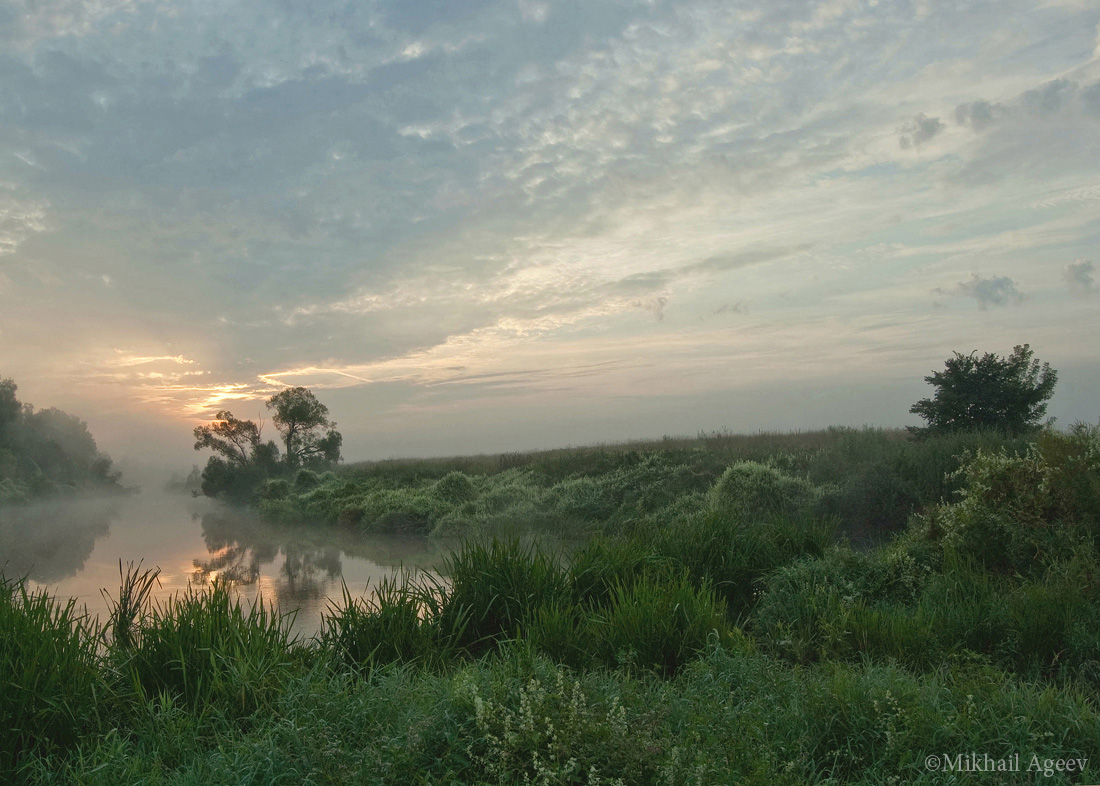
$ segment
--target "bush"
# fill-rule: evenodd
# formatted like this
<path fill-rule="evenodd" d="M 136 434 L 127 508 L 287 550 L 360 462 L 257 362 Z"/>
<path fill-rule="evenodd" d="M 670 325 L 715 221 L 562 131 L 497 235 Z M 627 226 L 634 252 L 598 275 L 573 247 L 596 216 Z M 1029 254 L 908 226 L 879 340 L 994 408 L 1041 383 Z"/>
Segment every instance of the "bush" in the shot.
<path fill-rule="evenodd" d="M 277 500 L 286 498 L 289 494 L 291 489 L 290 485 L 286 479 L 268 479 L 261 487 L 259 493 L 260 500 Z"/>
<path fill-rule="evenodd" d="M 937 543 L 941 548 L 1000 572 L 1034 574 L 1050 562 L 1067 559 L 1080 544 L 1097 545 L 1100 540 L 1100 431 L 1082 426 L 1069 435 L 1046 434 L 1023 454 L 979 451 L 976 455 L 965 455 L 957 476 L 963 481 L 957 502 L 941 504 L 920 517 L 917 523 L 918 537 Z"/>
<path fill-rule="evenodd" d="M 453 505 L 471 501 L 477 497 L 477 491 L 469 477 L 462 472 L 452 471 L 436 482 L 434 486 L 434 491 L 437 497 Z"/>
<path fill-rule="evenodd" d="M 25 486 L 16 482 L 10 478 L 0 479 L 0 505 L 9 504 L 24 504 L 28 502 L 30 494 L 30 490 Z"/>
<path fill-rule="evenodd" d="M 321 484 L 321 479 L 317 472 L 303 468 L 298 470 L 294 478 L 293 485 L 295 493 L 304 493 L 316 488 Z"/>
<path fill-rule="evenodd" d="M 815 500 L 814 487 L 803 478 L 791 476 L 776 468 L 754 461 L 740 461 L 730 466 L 720 477 L 711 492 L 711 504 L 714 509 L 742 518 L 746 518 L 803 512 L 811 508 Z"/>

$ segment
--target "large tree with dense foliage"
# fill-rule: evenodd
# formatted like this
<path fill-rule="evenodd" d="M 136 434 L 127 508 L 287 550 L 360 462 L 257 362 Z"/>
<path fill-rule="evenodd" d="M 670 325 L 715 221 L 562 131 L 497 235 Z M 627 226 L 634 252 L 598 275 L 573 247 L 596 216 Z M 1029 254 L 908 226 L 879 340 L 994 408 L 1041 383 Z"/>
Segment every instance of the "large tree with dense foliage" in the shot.
<path fill-rule="evenodd" d="M 318 400 L 311 391 L 303 387 L 292 387 L 271 396 L 266 405 L 273 410 L 273 421 L 283 438 L 285 449 L 285 461 L 289 467 L 328 465 L 339 462 L 342 437 L 335 429 L 336 423 L 329 420 L 329 409 Z"/>
<path fill-rule="evenodd" d="M 250 420 L 237 419 L 227 410 L 217 412 L 213 423 L 194 428 L 194 450 L 210 449 L 214 451 L 202 473 L 201 487 L 204 494 L 211 497 L 225 496 L 239 501 L 247 499 L 258 485 L 276 471 L 279 459 L 278 446 L 272 441 L 262 441 L 262 426 Z"/>
<path fill-rule="evenodd" d="M 195 428 L 193 433 L 196 441 L 193 449 L 198 450 L 208 448 L 219 454 L 227 461 L 240 465 L 252 464 L 256 452 L 261 446 L 261 427 L 251 420 L 241 420 L 234 417 L 230 411 L 218 411 L 212 424 Z"/>
<path fill-rule="evenodd" d="M 1033 358 L 1033 352 L 1028 344 L 1016 346 L 1009 356 L 1001 357 L 991 353 L 978 356 L 976 351 L 966 356 L 957 352 L 946 362 L 944 372 L 935 372 L 924 379 L 936 388 L 933 397 L 920 400 L 909 411 L 926 420 L 926 427 L 910 429 L 916 434 L 927 435 L 976 428 L 996 428 L 1012 433 L 1021 433 L 1039 426 L 1043 419 L 1057 380 L 1057 373 L 1049 365 Z"/>

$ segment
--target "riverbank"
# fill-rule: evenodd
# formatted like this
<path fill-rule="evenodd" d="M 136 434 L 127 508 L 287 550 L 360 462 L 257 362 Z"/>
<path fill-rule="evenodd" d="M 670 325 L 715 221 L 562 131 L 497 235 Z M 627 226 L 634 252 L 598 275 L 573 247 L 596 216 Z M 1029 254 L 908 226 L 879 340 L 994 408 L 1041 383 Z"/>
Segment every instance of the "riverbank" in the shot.
<path fill-rule="evenodd" d="M 71 609 L 8 583 L 0 594 L 0 672 L 14 688 L 0 693 L 9 760 L 21 783 L 145 783 L 311 782 L 420 783 L 921 783 L 1088 782 L 1097 778 L 1100 619 L 1100 434 L 1093 428 L 1044 433 L 1024 453 L 985 452 L 960 459 L 954 498 L 927 506 L 886 543 L 856 550 L 838 536 L 838 518 L 813 514 L 814 488 L 778 467 L 744 461 L 727 466 L 705 496 L 705 505 L 674 518 L 624 520 L 617 532 L 596 535 L 569 557 L 515 538 L 471 540 L 442 569 L 448 580 L 395 576 L 369 598 L 336 604 L 315 640 L 292 640 L 285 619 L 263 607 L 241 609 L 224 586 L 152 610 L 141 603 L 142 575 L 133 573 L 106 630 L 80 623 Z"/>

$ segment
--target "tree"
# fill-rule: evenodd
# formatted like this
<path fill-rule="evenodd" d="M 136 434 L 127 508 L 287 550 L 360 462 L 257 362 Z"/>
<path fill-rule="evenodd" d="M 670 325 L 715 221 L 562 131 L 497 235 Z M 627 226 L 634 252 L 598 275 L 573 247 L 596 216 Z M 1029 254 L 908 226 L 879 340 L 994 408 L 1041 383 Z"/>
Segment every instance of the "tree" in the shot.
<path fill-rule="evenodd" d="M 13 380 L 9 378 L 0 380 L 0 445 L 4 445 L 9 439 L 8 434 L 9 430 L 18 420 L 22 410 L 22 405 L 16 397 L 17 386 Z"/>
<path fill-rule="evenodd" d="M 285 461 L 289 467 L 333 464 L 339 462 L 342 437 L 335 429 L 336 423 L 329 420 L 327 407 L 318 401 L 311 391 L 303 387 L 295 387 L 286 389 L 268 399 L 267 406 L 274 411 L 273 421 L 283 438 L 285 446 Z"/>
<path fill-rule="evenodd" d="M 204 495 L 214 497 L 223 496 L 240 501 L 249 499 L 257 486 L 277 470 L 279 458 L 278 446 L 272 441 L 262 442 L 262 425 L 250 420 L 239 420 L 228 411 L 218 411 L 214 423 L 194 428 L 195 450 L 210 449 L 218 454 L 210 457 L 202 473 L 201 489 Z"/>
<path fill-rule="evenodd" d="M 1007 358 L 988 353 L 978 357 L 976 351 L 966 356 L 957 352 L 946 362 L 944 371 L 931 374 L 924 379 L 936 388 L 935 396 L 918 401 L 909 411 L 927 421 L 927 427 L 909 429 L 920 436 L 974 428 L 996 428 L 1012 433 L 1021 433 L 1039 426 L 1044 417 L 1057 380 L 1057 373 L 1046 363 L 1033 359 L 1033 352 L 1028 344 L 1016 347 Z"/>
<path fill-rule="evenodd" d="M 261 448 L 261 427 L 251 420 L 239 420 L 228 411 L 219 411 L 215 417 L 215 422 L 210 425 L 196 427 L 193 433 L 196 440 L 194 450 L 208 448 L 223 456 L 227 461 L 244 466 L 252 463 L 254 454 Z"/>

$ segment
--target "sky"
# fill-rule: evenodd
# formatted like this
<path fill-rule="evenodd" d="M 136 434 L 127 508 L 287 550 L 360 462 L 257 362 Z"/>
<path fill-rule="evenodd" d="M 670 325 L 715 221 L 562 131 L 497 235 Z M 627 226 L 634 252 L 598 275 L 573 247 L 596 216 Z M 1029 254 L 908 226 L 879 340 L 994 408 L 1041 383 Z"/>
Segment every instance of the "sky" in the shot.
<path fill-rule="evenodd" d="M 314 3 L 267 0 L 0 0 L 0 377 L 14 377 L 22 400 L 78 414 L 115 459 L 199 462 L 190 431 L 225 408 L 242 418 L 266 418 L 265 399 L 288 385 L 312 388 L 339 426 L 347 460 L 516 450 L 728 429 L 740 432 L 919 423 L 907 409 L 932 391 L 923 380 L 955 351 L 1007 353 L 1024 342 L 1061 374 L 1050 412 L 1062 424 L 1100 419 L 1100 10 L 1094 0 L 782 0 L 712 1 L 366 0 Z"/>

